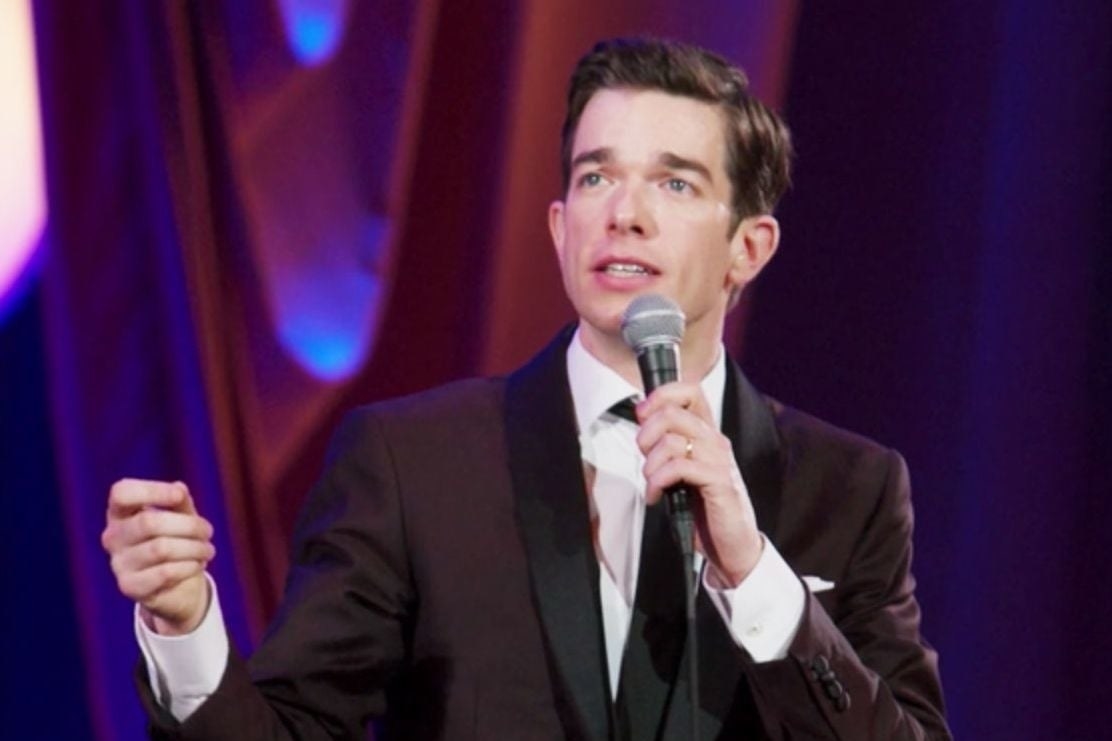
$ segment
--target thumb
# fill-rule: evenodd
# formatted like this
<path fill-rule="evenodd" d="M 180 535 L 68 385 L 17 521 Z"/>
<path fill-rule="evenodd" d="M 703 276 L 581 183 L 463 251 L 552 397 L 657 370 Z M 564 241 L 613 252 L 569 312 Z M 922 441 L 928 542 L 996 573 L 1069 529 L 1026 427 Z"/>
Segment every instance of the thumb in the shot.
<path fill-rule="evenodd" d="M 197 515 L 198 513 L 193 499 L 186 484 L 180 480 L 173 482 L 172 486 L 175 490 L 174 502 L 167 508 L 172 511 L 192 515 Z"/>

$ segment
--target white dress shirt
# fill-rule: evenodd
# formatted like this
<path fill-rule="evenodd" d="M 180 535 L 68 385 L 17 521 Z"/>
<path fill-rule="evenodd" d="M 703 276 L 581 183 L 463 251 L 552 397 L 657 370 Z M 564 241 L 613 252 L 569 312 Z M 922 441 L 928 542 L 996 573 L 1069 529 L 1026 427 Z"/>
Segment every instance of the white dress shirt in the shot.
<path fill-rule="evenodd" d="M 588 488 L 595 534 L 604 532 L 626 543 L 621 575 L 612 574 L 609 565 L 600 558 L 601 607 L 611 687 L 616 694 L 622 654 L 629 629 L 638 567 L 645 507 L 642 468 L 644 459 L 635 444 L 636 426 L 606 411 L 617 402 L 642 393 L 588 353 L 576 333 L 567 352 L 567 366 L 585 468 L 594 486 Z M 759 663 L 784 657 L 798 627 L 804 607 L 803 585 L 767 538 L 755 569 L 735 589 L 717 589 L 704 573 L 702 583 L 736 641 Z M 179 721 L 184 721 L 216 690 L 228 661 L 229 646 L 215 583 L 208 576 L 211 592 L 210 607 L 198 628 L 188 635 L 173 637 L 157 635 L 144 621 L 137 605 L 135 613 L 135 630 L 156 699 Z M 726 374 L 725 353 L 720 351 L 717 363 L 700 384 L 719 427 Z M 615 509 L 595 500 L 623 487 L 631 495 Z M 702 570 L 702 557 L 696 556 L 696 570 Z"/>

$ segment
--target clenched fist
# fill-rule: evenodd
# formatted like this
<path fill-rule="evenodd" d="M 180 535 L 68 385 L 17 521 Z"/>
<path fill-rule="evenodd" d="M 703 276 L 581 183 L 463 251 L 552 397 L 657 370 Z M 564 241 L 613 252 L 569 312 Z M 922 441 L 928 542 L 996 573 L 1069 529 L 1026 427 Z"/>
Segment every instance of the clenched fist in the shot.
<path fill-rule="evenodd" d="M 141 605 L 149 626 L 160 634 L 178 635 L 190 632 L 202 621 L 208 607 L 209 595 L 204 573 L 207 563 L 215 556 L 212 525 L 197 513 L 185 483 L 124 479 L 112 485 L 109 495 L 106 522 L 101 541 L 111 560 L 111 566 L 121 592 Z"/>

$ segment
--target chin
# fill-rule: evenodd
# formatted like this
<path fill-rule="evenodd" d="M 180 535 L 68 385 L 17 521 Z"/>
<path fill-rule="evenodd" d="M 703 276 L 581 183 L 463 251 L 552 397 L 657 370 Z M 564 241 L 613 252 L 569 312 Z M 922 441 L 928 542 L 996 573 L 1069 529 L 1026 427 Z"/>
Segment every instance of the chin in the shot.
<path fill-rule="evenodd" d="M 578 312 L 580 326 L 585 327 L 598 334 L 621 338 L 621 322 L 625 304 L 615 310 L 603 311 L 589 309 Z"/>

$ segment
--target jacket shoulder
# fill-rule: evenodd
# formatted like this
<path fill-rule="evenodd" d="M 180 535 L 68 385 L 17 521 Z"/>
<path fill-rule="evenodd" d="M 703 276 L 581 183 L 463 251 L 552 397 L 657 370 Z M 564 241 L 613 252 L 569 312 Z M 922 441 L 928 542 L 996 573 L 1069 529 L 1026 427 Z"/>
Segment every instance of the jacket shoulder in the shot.
<path fill-rule="evenodd" d="M 376 418 L 381 424 L 388 425 L 398 423 L 456 419 L 462 423 L 477 415 L 499 412 L 504 395 L 505 379 L 501 377 L 464 379 L 408 395 L 370 403 L 357 407 L 348 413 L 348 417 L 363 418 Z"/>
<path fill-rule="evenodd" d="M 393 445 L 411 448 L 429 455 L 463 445 L 478 436 L 494 440 L 502 437 L 505 378 L 476 378 L 457 381 L 412 394 L 358 406 L 347 412 L 333 434 L 327 462 L 331 463 L 342 451 L 363 449 L 371 441 L 392 441 Z"/>
<path fill-rule="evenodd" d="M 892 456 L 900 456 L 894 450 L 868 437 L 840 427 L 767 396 L 765 401 L 770 409 L 785 457 L 791 459 L 812 451 L 821 450 L 828 459 L 849 464 L 866 460 L 888 459 Z"/>

